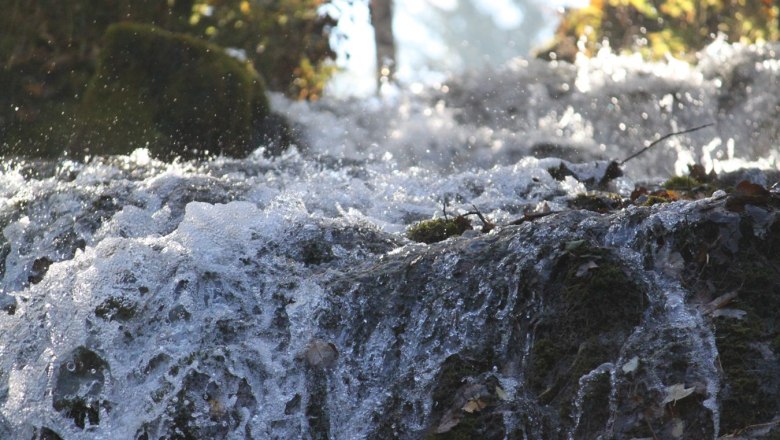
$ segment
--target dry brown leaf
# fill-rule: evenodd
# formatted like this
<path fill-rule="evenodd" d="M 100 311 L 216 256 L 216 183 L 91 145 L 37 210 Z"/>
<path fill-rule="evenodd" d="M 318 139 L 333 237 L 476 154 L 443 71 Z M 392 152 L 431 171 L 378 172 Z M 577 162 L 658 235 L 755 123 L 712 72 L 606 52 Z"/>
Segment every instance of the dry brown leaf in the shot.
<path fill-rule="evenodd" d="M 329 368 L 336 364 L 339 354 L 334 344 L 318 339 L 312 339 L 307 346 L 304 353 L 304 358 L 309 365 L 313 367 L 320 367 Z"/>
<path fill-rule="evenodd" d="M 469 413 L 479 412 L 487 406 L 485 402 L 480 399 L 472 399 L 467 402 L 461 409 L 466 412 Z"/>
<path fill-rule="evenodd" d="M 725 204 L 725 209 L 734 212 L 743 212 L 746 204 L 757 205 L 765 205 L 770 201 L 771 193 L 764 186 L 747 181 L 741 181 L 736 187 L 734 192 L 727 197 Z"/>

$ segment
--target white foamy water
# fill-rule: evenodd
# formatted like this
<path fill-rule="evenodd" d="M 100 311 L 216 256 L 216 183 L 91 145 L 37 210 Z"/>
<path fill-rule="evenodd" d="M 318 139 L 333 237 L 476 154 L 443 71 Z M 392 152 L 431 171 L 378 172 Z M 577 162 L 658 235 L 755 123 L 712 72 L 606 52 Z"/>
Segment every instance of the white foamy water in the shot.
<path fill-rule="evenodd" d="M 571 65 L 518 60 L 501 69 L 470 74 L 430 89 L 419 87 L 382 99 L 294 103 L 275 96 L 273 105 L 298 125 L 306 145 L 271 160 L 259 151 L 245 159 L 218 158 L 210 161 L 164 163 L 150 159 L 142 149 L 125 157 L 95 158 L 87 163 L 7 161 L 0 175 L 0 225 L 3 231 L 1 305 L 15 309 L 0 318 L 0 438 L 30 438 L 45 427 L 68 439 L 167 438 L 310 438 L 309 405 L 329 407 L 333 415 L 326 423 L 335 438 L 363 438 L 370 430 L 373 411 L 386 404 L 382 390 L 358 383 L 360 374 L 343 374 L 351 380 L 333 383 L 309 370 L 300 359 L 312 342 L 327 332 L 315 318 L 327 307 L 327 284 L 337 276 L 383 258 L 417 249 L 402 234 L 415 221 L 441 215 L 445 200 L 451 215 L 477 208 L 494 222 L 505 223 L 544 206 L 557 210 L 586 186 L 570 177 L 558 182 L 546 171 L 564 159 L 588 172 L 610 160 L 623 159 L 662 135 L 712 122 L 713 127 L 672 138 L 626 164 L 615 188 L 630 191 L 634 181 L 662 180 L 697 161 L 718 172 L 745 166 L 778 169 L 780 98 L 777 94 L 780 63 L 773 47 L 752 48 L 718 42 L 702 53 L 697 67 L 673 61 L 656 64 L 606 53 Z M 318 402 L 305 398 L 317 385 L 336 393 Z M 430 408 L 423 404 L 409 426 L 423 427 Z M 379 352 L 365 356 L 368 372 L 382 360 Z M 436 371 L 423 370 L 419 380 L 432 380 Z"/>

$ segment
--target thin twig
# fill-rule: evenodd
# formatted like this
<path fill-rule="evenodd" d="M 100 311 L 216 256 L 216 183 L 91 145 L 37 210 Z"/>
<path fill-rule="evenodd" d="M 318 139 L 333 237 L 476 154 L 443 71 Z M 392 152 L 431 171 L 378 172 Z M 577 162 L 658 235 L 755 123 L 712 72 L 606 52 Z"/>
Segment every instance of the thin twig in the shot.
<path fill-rule="evenodd" d="M 620 162 L 621 167 L 628 161 L 642 154 L 648 150 L 655 145 L 673 136 L 684 134 L 692 132 L 714 125 L 714 123 L 709 123 L 704 125 L 677 132 L 670 133 L 663 136 L 637 152 Z"/>
<path fill-rule="evenodd" d="M 489 224 L 489 222 L 487 221 L 483 215 L 476 206 L 472 204 L 472 206 L 474 210 L 468 212 L 464 215 L 477 215 L 481 222 L 485 225 Z"/>

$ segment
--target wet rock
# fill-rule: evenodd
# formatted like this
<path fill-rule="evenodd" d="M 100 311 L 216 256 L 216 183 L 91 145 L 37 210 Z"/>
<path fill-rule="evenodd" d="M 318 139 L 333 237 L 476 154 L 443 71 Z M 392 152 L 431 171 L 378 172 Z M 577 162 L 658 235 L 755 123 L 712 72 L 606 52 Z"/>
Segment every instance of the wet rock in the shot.
<path fill-rule="evenodd" d="M 52 260 L 47 257 L 36 258 L 33 263 L 31 269 L 30 274 L 28 277 L 28 282 L 31 284 L 38 284 L 43 278 L 48 270 L 49 266 L 52 264 Z"/>
<path fill-rule="evenodd" d="M 10 315 L 14 315 L 16 311 L 17 305 L 17 301 L 15 297 L 4 293 L 0 293 L 0 310 L 4 311 Z"/>
<path fill-rule="evenodd" d="M 383 383 L 384 404 L 371 420 L 377 425 L 371 432 L 376 437 L 476 438 L 708 438 L 773 423 L 780 393 L 776 360 L 780 346 L 775 315 L 780 265 L 774 250 L 780 245 L 779 203 L 771 196 L 763 196 L 761 209 L 730 213 L 724 197 L 666 207 L 633 207 L 603 215 L 572 210 L 518 226 L 499 228 L 495 233 L 395 255 L 331 283 L 333 306 L 319 317 L 323 328 L 331 328 L 335 339 L 345 342 L 337 373 L 355 380 Z M 381 368 L 357 361 L 373 354 L 381 347 Z M 719 310 L 727 307 L 740 313 L 700 313 L 708 307 Z M 414 416 L 427 402 L 433 406 L 422 420 Z M 639 234 L 626 239 L 620 228 L 635 228 Z M 679 221 L 659 221 L 672 213 Z M 739 294 L 722 296 L 735 289 Z M 499 388 L 507 399 L 499 399 Z"/>
<path fill-rule="evenodd" d="M 33 440 L 62 440 L 62 437 L 53 430 L 49 428 L 45 427 L 41 427 L 39 431 L 35 432 L 33 435 Z"/>
<path fill-rule="evenodd" d="M 136 305 L 128 299 L 119 297 L 117 298 L 109 298 L 99 305 L 95 310 L 95 315 L 108 321 L 116 320 L 119 321 L 126 321 L 130 319 L 135 315 L 136 309 Z"/>
<path fill-rule="evenodd" d="M 108 364 L 96 353 L 82 346 L 77 348 L 57 365 L 56 380 L 52 394 L 54 409 L 73 421 L 76 426 L 83 429 L 89 425 L 100 425 L 100 412 L 110 410 L 110 405 L 103 398 L 104 388 L 110 380 L 110 372 Z"/>

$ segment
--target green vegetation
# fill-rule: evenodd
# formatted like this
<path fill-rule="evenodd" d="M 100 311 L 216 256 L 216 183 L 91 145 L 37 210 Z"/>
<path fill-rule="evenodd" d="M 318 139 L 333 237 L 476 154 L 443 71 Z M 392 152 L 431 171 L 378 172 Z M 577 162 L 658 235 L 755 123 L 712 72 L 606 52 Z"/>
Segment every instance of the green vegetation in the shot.
<path fill-rule="evenodd" d="M 410 227 L 407 231 L 407 237 L 413 241 L 429 244 L 441 241 L 455 235 L 460 235 L 473 228 L 470 222 L 465 216 L 458 216 L 451 219 L 437 219 L 422 221 Z"/>
<path fill-rule="evenodd" d="M 740 222 L 729 227 L 714 222 L 692 225 L 677 232 L 675 238 L 680 252 L 687 264 L 682 276 L 687 288 L 697 293 L 705 302 L 726 294 L 735 296 L 721 307 L 745 312 L 741 317 L 715 314 L 713 319 L 720 366 L 724 375 L 724 386 L 719 396 L 721 404 L 721 430 L 724 434 L 737 433 L 752 426 L 770 422 L 780 409 L 780 404 L 775 397 L 780 387 L 777 378 L 780 370 L 775 359 L 780 355 L 780 318 L 776 312 L 780 306 L 780 259 L 775 249 L 780 245 L 780 222 L 775 222 L 760 236 L 754 233 L 754 220 L 744 215 Z"/>
<path fill-rule="evenodd" d="M 694 178 L 689 176 L 673 176 L 662 184 L 663 187 L 669 190 L 690 190 L 703 184 Z"/>
<path fill-rule="evenodd" d="M 780 36 L 779 21 L 780 5 L 770 1 L 722 0 L 695 1 L 686 0 L 592 0 L 587 7 L 569 10 L 564 16 L 550 47 L 540 52 L 543 57 L 572 60 L 579 50 L 589 57 L 606 45 L 616 51 L 638 51 L 649 59 L 659 59 L 669 55 L 690 59 L 693 53 L 710 43 L 719 34 L 724 34 L 732 42 L 752 43 L 777 40 Z"/>
<path fill-rule="evenodd" d="M 0 22 L 3 32 L 0 36 L 0 87 L 4 92 L 0 99 L 0 154 L 51 156 L 60 154 L 77 140 L 76 133 L 82 100 L 102 58 L 101 52 L 111 40 L 102 38 L 110 25 L 122 22 L 145 24 L 213 44 L 213 51 L 223 52 L 228 47 L 242 50 L 247 59 L 264 78 L 268 87 L 297 98 L 315 99 L 320 96 L 325 81 L 333 69 L 329 60 L 333 56 L 328 44 L 327 27 L 333 24 L 333 19 L 319 16 L 317 9 L 326 0 L 167 0 L 124 2 L 116 0 L 65 0 L 58 2 L 32 0 L 21 2 L 6 2 Z M 137 101 L 123 104 L 128 112 L 140 110 Z M 165 138 L 165 131 L 157 138 L 156 127 L 144 137 L 161 140 Z M 186 89 L 191 78 L 183 77 L 181 88 Z"/>
<path fill-rule="evenodd" d="M 560 418 L 568 418 L 577 392 L 579 378 L 618 355 L 625 338 L 640 321 L 647 301 L 642 287 L 629 278 L 607 249 L 594 246 L 585 241 L 567 243 L 552 272 L 557 275 L 546 284 L 544 293 L 548 310 L 542 312 L 543 319 L 538 324 L 532 349 L 528 377 L 529 385 L 542 404 L 560 407 Z M 597 382 L 587 392 L 591 399 L 608 402 L 608 390 Z M 591 416 L 601 418 L 606 415 L 599 413 Z"/>
<path fill-rule="evenodd" d="M 428 440 L 456 440 L 505 438 L 506 434 L 500 414 L 492 411 L 500 402 L 497 391 L 498 380 L 490 373 L 496 361 L 494 352 L 488 351 L 471 355 L 451 355 L 442 364 L 436 379 L 432 397 L 435 409 L 431 419 L 436 421 L 424 438 Z M 471 408 L 468 407 L 469 397 L 480 403 Z M 470 387 L 480 390 L 471 394 L 463 392 Z"/>
<path fill-rule="evenodd" d="M 580 193 L 573 199 L 568 202 L 569 206 L 573 209 L 582 209 L 602 213 L 607 213 L 624 207 L 625 205 L 621 197 L 617 193 L 603 192 L 591 192 L 587 193 Z"/>
<path fill-rule="evenodd" d="M 76 151 L 85 151 L 101 154 L 116 154 L 131 151 L 135 148 L 146 147 L 156 156 L 170 158 L 177 155 L 198 156 L 207 152 L 240 155 L 248 152 L 253 120 L 263 119 L 269 108 L 259 76 L 248 65 L 228 56 L 216 47 L 190 36 L 168 32 L 149 25 L 124 23 L 109 26 L 95 77 L 86 90 L 79 114 L 79 131 L 73 143 Z"/>

